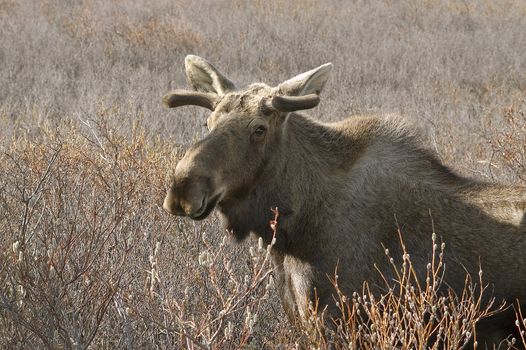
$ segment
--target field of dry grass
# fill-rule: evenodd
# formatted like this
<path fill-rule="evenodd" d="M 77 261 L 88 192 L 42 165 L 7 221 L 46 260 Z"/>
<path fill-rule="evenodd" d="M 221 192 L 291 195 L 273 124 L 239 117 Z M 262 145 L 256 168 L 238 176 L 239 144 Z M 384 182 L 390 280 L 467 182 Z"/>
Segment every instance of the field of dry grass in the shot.
<path fill-rule="evenodd" d="M 521 0 L 484 1 L 407 0 L 342 1 L 146 0 L 54 0 L 32 1 L 0 0 L 0 348 L 194 349 L 293 348 L 302 343 L 312 347 L 327 348 L 324 326 L 314 314 L 302 330 L 293 330 L 286 320 L 275 290 L 266 248 L 252 239 L 238 246 L 232 243 L 214 215 L 201 223 L 167 216 L 161 206 L 170 174 L 187 146 L 207 132 L 202 125 L 207 112 L 193 107 L 174 110 L 163 110 L 159 99 L 171 88 L 186 86 L 183 63 L 187 54 L 197 54 L 210 60 L 241 85 L 261 80 L 272 85 L 329 61 L 335 66 L 319 107 L 308 114 L 328 122 L 356 113 L 396 112 L 404 115 L 427 135 L 428 143 L 445 163 L 462 174 L 481 179 L 509 183 L 526 182 L 526 4 Z M 438 297 L 434 293 L 441 251 L 433 245 L 430 226 L 430 250 L 435 249 L 437 262 L 429 271 L 430 284 L 419 287 L 411 277 L 411 263 L 398 268 L 402 295 L 373 296 L 365 288 L 361 295 L 341 297 L 340 303 L 344 317 L 333 335 L 338 348 L 371 347 L 389 349 L 403 340 L 403 349 L 421 348 L 431 333 L 441 336 L 447 348 L 458 349 L 473 333 L 474 321 L 499 306 L 498 301 L 489 309 L 479 303 L 479 291 L 467 287 L 465 296 Z M 520 337 L 503 343 L 504 348 L 526 343 Z M 423 317 L 425 307 L 434 308 L 432 320 Z M 517 319 L 517 328 L 526 330 L 524 314 Z"/>

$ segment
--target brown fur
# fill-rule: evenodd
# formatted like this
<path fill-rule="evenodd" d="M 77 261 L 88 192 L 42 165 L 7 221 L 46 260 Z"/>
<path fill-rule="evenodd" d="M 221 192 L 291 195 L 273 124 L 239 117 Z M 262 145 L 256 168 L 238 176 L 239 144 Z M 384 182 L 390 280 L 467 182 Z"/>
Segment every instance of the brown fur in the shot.
<path fill-rule="evenodd" d="M 446 282 L 457 292 L 462 290 L 467 272 L 476 276 L 481 264 L 485 282 L 491 286 L 494 297 L 512 303 L 517 299 L 526 306 L 526 188 L 483 183 L 458 176 L 442 165 L 434 155 L 422 147 L 421 142 L 401 118 L 394 116 L 354 116 L 336 123 L 323 124 L 296 113 L 285 114 L 277 112 L 265 117 L 258 108 L 262 98 L 285 93 L 286 84 L 273 89 L 263 84 L 255 84 L 242 91 L 225 92 L 208 121 L 209 135 L 189 149 L 177 167 L 173 185 L 165 201 L 165 208 L 172 213 L 203 219 L 217 205 L 226 227 L 241 241 L 251 232 L 270 243 L 272 232 L 269 225 L 271 207 L 278 207 L 280 212 L 279 228 L 273 254 L 280 294 L 285 310 L 291 319 L 305 314 L 307 300 L 313 300 L 315 287 L 321 305 L 331 304 L 333 288 L 328 279 L 338 264 L 339 284 L 345 293 L 360 291 L 364 281 L 381 286 L 374 264 L 382 271 L 390 271 L 381 243 L 395 255 L 401 255 L 397 231 L 399 227 L 414 265 L 422 271 L 429 260 L 432 219 L 438 238 L 446 243 Z M 511 333 L 512 324 L 500 321 L 486 326 L 493 331 L 505 327 Z M 257 136 L 254 130 L 259 124 L 267 128 L 263 138 Z M 198 212 L 210 199 L 214 198 L 203 214 Z"/>

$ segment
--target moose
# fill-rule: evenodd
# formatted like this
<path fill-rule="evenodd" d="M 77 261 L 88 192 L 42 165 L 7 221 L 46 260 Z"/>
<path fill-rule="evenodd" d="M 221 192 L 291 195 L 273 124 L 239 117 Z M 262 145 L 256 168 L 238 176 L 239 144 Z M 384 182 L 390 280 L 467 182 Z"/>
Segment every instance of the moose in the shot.
<path fill-rule="evenodd" d="M 202 221 L 217 207 L 225 227 L 239 242 L 251 234 L 261 237 L 268 245 L 274 236 L 269 224 L 271 207 L 279 208 L 279 223 L 272 255 L 280 298 L 290 321 L 306 317 L 309 300 L 332 309 L 334 289 L 328 278 L 337 270 L 340 289 L 348 295 L 361 289 L 365 280 L 374 284 L 378 275 L 374 265 L 381 271 L 389 270 L 384 248 L 402 255 L 398 232 L 402 232 L 413 265 L 424 268 L 429 260 L 432 223 L 437 236 L 447 244 L 445 257 L 447 285 L 458 293 L 465 287 L 466 272 L 475 275 L 483 268 L 485 281 L 496 299 L 526 306 L 526 187 L 485 183 L 459 176 L 442 164 L 432 152 L 425 148 L 417 132 L 401 117 L 394 115 L 376 116 L 372 115 L 352 116 L 336 123 L 322 123 L 295 112 L 316 107 L 333 66 L 329 62 L 273 87 L 259 82 L 240 89 L 204 58 L 190 55 L 185 58 L 186 76 L 194 90 L 175 90 L 164 96 L 163 103 L 170 108 L 188 105 L 201 106 L 212 111 L 206 122 L 209 134 L 188 149 L 175 168 L 174 176 L 163 203 L 163 209 L 172 214 Z M 513 326 L 513 311 L 487 322 L 486 340 L 509 334 Z"/>

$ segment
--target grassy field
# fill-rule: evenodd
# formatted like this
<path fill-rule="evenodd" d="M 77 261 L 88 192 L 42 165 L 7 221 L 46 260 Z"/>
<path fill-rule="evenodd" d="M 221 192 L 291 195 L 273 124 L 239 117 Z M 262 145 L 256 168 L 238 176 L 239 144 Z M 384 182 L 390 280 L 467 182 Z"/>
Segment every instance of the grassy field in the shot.
<path fill-rule="evenodd" d="M 324 349 L 323 326 L 314 316 L 306 329 L 293 330 L 285 318 L 274 286 L 266 249 L 253 240 L 235 246 L 214 215 L 199 223 L 166 215 L 160 207 L 172 172 L 187 146 L 207 133 L 203 123 L 208 112 L 197 107 L 163 110 L 160 97 L 174 87 L 186 87 L 183 62 L 187 53 L 205 57 L 241 86 L 259 80 L 272 85 L 329 61 L 335 65 L 320 105 L 308 114 L 325 122 L 355 114 L 392 112 L 402 114 L 426 134 L 429 145 L 445 163 L 461 174 L 489 181 L 526 184 L 526 4 L 523 0 L 482 1 L 410 0 L 399 1 L 229 0 L 137 0 L 54 0 L 30 1 L 0 0 L 0 348 L 194 349 L 293 348 L 304 342 Z M 449 318 L 443 314 L 452 350 L 465 342 L 476 318 L 489 311 L 477 304 L 477 295 L 466 295 L 467 305 Z M 359 338 L 360 317 L 351 313 L 339 336 L 341 346 L 347 348 Z M 389 335 L 402 327 L 386 327 L 382 330 L 367 328 L 370 343 L 389 350 Z M 376 315 L 370 294 L 367 301 L 356 296 L 348 303 L 369 309 L 372 320 L 399 313 L 399 309 Z M 407 328 L 413 336 L 406 346 L 412 349 L 423 342 L 417 320 Z M 405 295 L 426 305 L 430 297 L 426 288 Z M 460 301 L 447 298 L 433 301 L 445 312 Z M 526 330 L 525 322 L 520 316 L 518 327 Z M 511 338 L 503 346 L 513 346 Z"/>

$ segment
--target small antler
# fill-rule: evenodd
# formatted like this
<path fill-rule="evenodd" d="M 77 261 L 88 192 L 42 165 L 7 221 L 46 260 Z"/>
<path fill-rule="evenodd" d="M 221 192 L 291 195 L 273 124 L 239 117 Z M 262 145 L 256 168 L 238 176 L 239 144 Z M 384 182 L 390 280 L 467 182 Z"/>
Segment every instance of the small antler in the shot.
<path fill-rule="evenodd" d="M 310 94 L 302 96 L 275 96 L 271 98 L 266 98 L 262 99 L 261 104 L 261 109 L 264 114 L 269 114 L 275 111 L 287 113 L 302 110 L 310 109 L 315 107 L 319 104 L 320 100 L 319 96 L 316 94 Z"/>
<path fill-rule="evenodd" d="M 218 96 L 213 93 L 208 93 L 195 91 L 181 90 L 175 90 L 163 96 L 163 103 L 166 107 L 171 108 L 187 105 L 194 105 L 206 108 L 213 111 L 218 101 Z"/>

